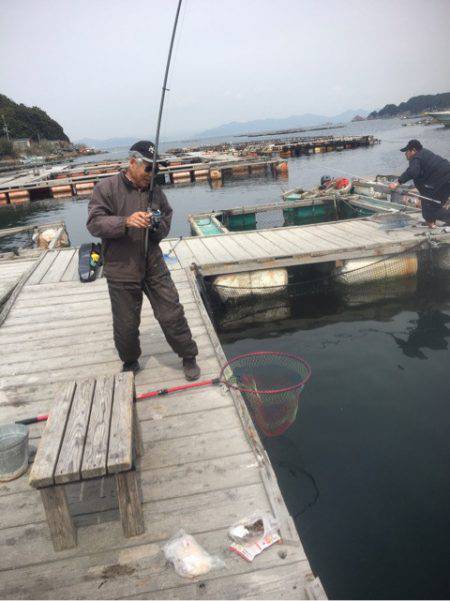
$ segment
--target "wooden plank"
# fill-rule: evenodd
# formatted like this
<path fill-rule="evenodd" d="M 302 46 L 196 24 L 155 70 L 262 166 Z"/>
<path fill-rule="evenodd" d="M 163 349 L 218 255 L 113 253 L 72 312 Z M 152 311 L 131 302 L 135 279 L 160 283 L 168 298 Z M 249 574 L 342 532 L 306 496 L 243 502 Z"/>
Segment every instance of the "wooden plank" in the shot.
<path fill-rule="evenodd" d="M 60 551 L 72 548 L 76 546 L 76 531 L 71 517 L 64 487 L 58 486 L 41 489 L 41 497 L 45 511 L 48 525 L 50 530 L 52 540 L 55 551 Z"/>
<path fill-rule="evenodd" d="M 76 249 L 72 256 L 67 268 L 59 281 L 63 282 L 74 281 L 79 281 L 78 271 L 79 253 L 78 249 Z"/>
<path fill-rule="evenodd" d="M 59 251 L 58 257 L 54 261 L 47 272 L 43 277 L 40 283 L 50 283 L 59 282 L 64 274 L 70 262 L 76 251 L 73 249 L 68 250 L 63 250 Z"/>
<path fill-rule="evenodd" d="M 246 248 L 240 245 L 234 236 L 228 235 L 226 236 L 217 236 L 218 242 L 228 250 L 235 260 L 246 260 L 252 257 L 250 253 Z"/>
<path fill-rule="evenodd" d="M 292 600 L 310 599 L 306 592 L 307 581 L 306 577 L 311 573 L 307 561 L 288 562 L 284 565 L 269 567 L 237 575 L 219 572 L 214 579 L 200 582 L 203 586 L 199 589 L 199 583 L 181 583 L 175 588 L 164 588 L 160 591 L 154 591 L 140 592 L 134 595 L 132 599 L 175 599 L 194 600 L 199 599 L 201 595 L 205 595 L 207 599 L 252 599 L 261 600 L 265 599 Z"/>
<path fill-rule="evenodd" d="M 270 241 L 277 244 L 282 251 L 287 254 L 294 255 L 299 254 L 299 246 L 281 235 L 281 233 L 277 231 L 270 231 Z M 259 234 L 263 237 L 268 238 L 268 232 L 262 230 Z M 279 228 L 280 230 L 283 228 Z"/>
<path fill-rule="evenodd" d="M 208 248 L 206 241 L 202 238 L 190 238 L 185 240 L 186 244 L 194 255 L 194 262 L 198 264 L 208 263 L 212 263 L 216 262 L 214 255 Z"/>
<path fill-rule="evenodd" d="M 219 236 L 212 236 L 205 238 L 203 236 L 202 240 L 213 255 L 216 261 L 221 262 L 233 262 L 236 258 L 230 253 L 225 246 L 221 244 L 219 240 Z"/>
<path fill-rule="evenodd" d="M 108 454 L 107 463 L 107 473 L 112 474 L 131 469 L 133 461 L 132 453 L 133 429 L 133 404 L 135 396 L 134 381 L 134 375 L 130 372 L 125 372 L 117 375 L 115 379 Z"/>
<path fill-rule="evenodd" d="M 182 240 L 176 247 L 174 251 L 175 255 L 177 258 L 181 266 L 184 268 L 190 265 L 195 262 L 195 257 L 189 246 L 187 245 L 185 240 Z"/>
<path fill-rule="evenodd" d="M 313 231 L 306 226 L 299 228 L 289 228 L 289 231 L 294 235 L 300 240 L 305 239 L 303 240 L 309 241 L 314 244 L 317 249 L 329 249 L 331 250 L 340 248 L 341 244 L 333 241 L 321 235 L 317 232 L 318 227 Z"/>
<path fill-rule="evenodd" d="M 14 347 L 11 347 L 11 351 L 5 350 L 0 350 L 0 356 L 3 360 L 4 366 L 0 361 L 0 377 L 3 369 L 5 373 L 10 373 L 10 370 L 26 372 L 39 371 L 41 365 L 45 365 L 42 361 L 52 358 L 64 360 L 68 357 L 72 358 L 83 354 L 92 356 L 96 354 L 96 360 L 114 358 L 116 353 L 111 332 L 103 332 L 103 336 L 87 335 L 68 338 L 60 344 L 49 348 L 42 340 L 40 344 L 33 341 L 27 344 L 22 341 L 21 345 L 17 345 L 18 351 L 14 353 Z M 170 352 L 171 348 L 163 335 L 156 330 L 152 332 L 152 336 L 146 336 L 141 342 L 143 352 L 147 355 L 152 352 L 156 355 Z M 191 328 L 192 335 L 194 336 L 198 346 L 202 347 L 203 351 L 207 350 L 209 343 L 209 338 L 204 326 L 202 327 Z M 30 361 L 31 365 L 25 365 Z"/>
<path fill-rule="evenodd" d="M 109 436 L 113 397 L 114 383 L 114 378 L 110 376 L 105 377 L 97 377 L 92 405 L 88 430 L 85 445 L 81 471 L 82 478 L 90 478 L 106 475 Z"/>
<path fill-rule="evenodd" d="M 256 243 L 259 247 L 263 249 L 269 256 L 274 257 L 281 256 L 284 254 L 282 249 L 278 246 L 276 242 L 272 240 L 272 230 L 265 230 L 266 235 L 262 236 L 260 232 L 256 233 L 252 239 L 252 243 Z"/>
<path fill-rule="evenodd" d="M 39 284 L 42 279 L 43 278 L 58 255 L 59 251 L 47 251 L 45 255 L 36 269 L 32 275 L 28 280 L 27 285 Z"/>
<path fill-rule="evenodd" d="M 54 471 L 58 460 L 60 448 L 62 442 L 76 387 L 75 381 L 71 381 L 65 387 L 60 396 L 56 397 L 54 404 L 49 416 L 31 471 L 29 479 L 30 486 L 41 487 L 49 486 L 54 484 Z"/>
<path fill-rule="evenodd" d="M 255 231 L 250 233 L 231 233 L 227 235 L 227 241 L 229 237 L 239 244 L 240 246 L 245 248 L 250 255 L 254 258 L 259 258 L 267 256 L 268 253 L 258 244 L 257 239 L 257 235 Z"/>
<path fill-rule="evenodd" d="M 279 228 L 279 231 L 277 231 L 277 235 L 286 240 L 290 242 L 297 247 L 297 255 L 308 251 L 309 250 L 317 250 L 317 245 L 300 237 L 296 236 L 292 233 L 290 229 L 286 228 Z"/>
<path fill-rule="evenodd" d="M 136 470 L 132 470 L 121 473 L 117 473 L 115 477 L 117 486 L 117 493 L 122 525 L 124 536 L 128 538 L 141 535 L 145 532 L 145 526 L 136 474 Z"/>
<path fill-rule="evenodd" d="M 81 479 L 81 465 L 89 420 L 95 384 L 95 380 L 92 379 L 76 383 L 77 385 L 64 437 L 55 471 L 54 478 L 56 484 L 61 484 L 73 481 L 77 481 Z"/>

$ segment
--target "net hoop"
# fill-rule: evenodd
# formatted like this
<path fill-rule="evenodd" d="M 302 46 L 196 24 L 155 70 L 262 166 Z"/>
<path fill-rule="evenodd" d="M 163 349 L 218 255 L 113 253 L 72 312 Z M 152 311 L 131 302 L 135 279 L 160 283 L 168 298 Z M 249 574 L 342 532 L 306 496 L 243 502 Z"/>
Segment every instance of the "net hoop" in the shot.
<path fill-rule="evenodd" d="M 257 351 L 243 354 L 234 357 L 225 363 L 220 371 L 219 380 L 228 387 L 244 393 L 253 394 L 281 394 L 299 389 L 301 391 L 310 378 L 311 376 L 311 367 L 304 359 L 297 355 L 283 352 L 271 351 Z M 297 383 L 287 387 L 268 390 L 253 389 L 249 389 L 236 384 L 231 383 L 224 375 L 225 370 L 228 368 L 233 372 L 233 363 L 248 357 L 257 357 L 262 356 L 285 357 L 296 361 L 306 368 L 306 375 Z"/>

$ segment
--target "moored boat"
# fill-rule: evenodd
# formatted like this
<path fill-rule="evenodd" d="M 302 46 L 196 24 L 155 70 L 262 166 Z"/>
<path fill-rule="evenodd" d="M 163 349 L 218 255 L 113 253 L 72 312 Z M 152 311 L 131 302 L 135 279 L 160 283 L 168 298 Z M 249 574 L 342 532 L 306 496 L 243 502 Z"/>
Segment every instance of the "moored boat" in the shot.
<path fill-rule="evenodd" d="M 433 118 L 440 123 L 441 123 L 446 127 L 450 127 L 450 110 L 446 110 L 448 111 L 428 112 L 429 116 Z"/>

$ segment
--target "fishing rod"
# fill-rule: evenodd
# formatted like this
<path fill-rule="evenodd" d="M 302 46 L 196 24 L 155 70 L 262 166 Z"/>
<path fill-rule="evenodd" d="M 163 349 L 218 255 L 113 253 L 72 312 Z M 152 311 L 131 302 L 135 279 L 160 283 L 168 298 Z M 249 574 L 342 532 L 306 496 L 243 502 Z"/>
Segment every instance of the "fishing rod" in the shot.
<path fill-rule="evenodd" d="M 172 387 L 170 387 L 156 390 L 141 394 L 136 396 L 136 401 L 138 401 L 159 396 L 163 396 L 174 393 L 201 387 L 220 384 L 222 382 L 220 378 L 214 378 L 206 380 Z M 15 424 L 29 425 L 45 421 L 48 419 L 48 414 L 42 414 L 29 418 L 16 421 Z"/>
<path fill-rule="evenodd" d="M 177 8 L 173 27 L 164 77 L 160 102 L 157 124 L 154 152 L 152 165 L 151 180 L 149 190 L 149 200 L 147 209 L 147 213 L 151 213 L 154 194 L 157 159 L 157 155 L 159 146 L 161 122 L 166 92 L 168 91 L 167 84 L 175 37 L 182 1 L 183 0 L 179 0 Z M 145 257 L 147 260 L 149 240 L 149 230 L 147 227 L 145 237 Z"/>
<path fill-rule="evenodd" d="M 378 182 L 370 180 L 367 178 L 347 172 L 343 170 L 339 170 L 328 167 L 328 169 L 337 173 L 344 174 L 354 178 L 358 179 L 366 183 L 377 186 L 387 188 L 393 190 L 388 186 L 390 185 L 383 182 Z M 402 189 L 401 191 L 409 196 L 415 197 L 417 198 L 426 200 L 442 206 L 442 203 L 438 200 L 434 199 Z"/>
<path fill-rule="evenodd" d="M 136 401 L 167 395 L 173 393 L 209 386 L 223 384 L 227 387 L 252 396 L 265 399 L 265 401 L 275 405 L 291 401 L 291 395 L 295 398 L 300 395 L 311 376 L 311 369 L 306 361 L 297 355 L 278 351 L 255 351 L 237 356 L 227 361 L 221 368 L 218 376 L 209 379 L 151 391 L 137 395 Z M 273 384 L 269 384 L 265 381 L 261 381 L 257 371 L 263 367 L 270 370 L 278 369 L 280 373 L 278 378 Z M 36 416 L 16 421 L 15 424 L 30 425 L 48 420 L 48 414 L 42 414 Z M 291 381 L 285 383 L 286 369 L 289 369 Z M 259 381 L 261 386 L 256 385 Z M 295 375 L 295 380 L 291 378 Z"/>

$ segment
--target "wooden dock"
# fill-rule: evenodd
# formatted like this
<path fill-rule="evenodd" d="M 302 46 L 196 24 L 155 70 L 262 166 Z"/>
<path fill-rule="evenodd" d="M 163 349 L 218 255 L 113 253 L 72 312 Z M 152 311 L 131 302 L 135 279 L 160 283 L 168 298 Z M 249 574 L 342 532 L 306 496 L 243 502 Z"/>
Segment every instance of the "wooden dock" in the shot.
<path fill-rule="evenodd" d="M 326 597 L 319 580 L 313 575 L 292 520 L 287 511 L 273 471 L 240 395 L 217 386 L 137 402 L 145 449 L 138 467 L 146 530 L 142 536 L 124 539 L 117 510 L 116 491 L 109 478 L 67 485 L 68 497 L 78 530 L 78 547 L 55 554 L 38 492 L 30 487 L 26 476 L 0 486 L 0 598 L 21 599 L 62 598 L 224 599 L 245 598 L 298 599 Z M 5 423 L 47 412 L 60 385 L 72 379 L 118 373 L 121 365 L 114 348 L 110 305 L 105 279 L 82 285 L 77 279 L 77 250 L 66 249 L 44 252 L 34 264 L 0 328 L 0 393 L 1 421 Z M 204 378 L 217 376 L 225 357 L 198 292 L 192 271 L 183 267 L 191 262 L 190 248 L 197 245 L 189 240 L 177 249 L 177 257 L 168 262 L 189 322 L 200 349 L 199 361 Z M 137 394 L 185 382 L 178 358 L 171 352 L 147 303 L 144 303 L 141 330 L 143 354 L 136 380 Z M 273 545 L 250 563 L 228 551 L 227 529 L 233 522 L 257 510 L 270 511 L 280 520 L 283 544 Z M 227 567 L 190 581 L 180 578 L 166 562 L 160 547 L 181 528 L 194 535 L 207 551 L 222 558 Z M 44 425 L 30 426 L 30 443 L 37 446 Z M 175 243 L 169 240 L 163 244 L 165 251 Z"/>
<path fill-rule="evenodd" d="M 408 213 L 412 226 L 399 229 L 391 229 L 376 216 L 317 224 L 240 232 L 232 232 L 211 236 L 196 236 L 184 238 L 180 241 L 164 241 L 164 248 L 173 247 L 173 252 L 183 268 L 194 264 L 202 276 L 206 276 L 251 271 L 280 267 L 287 267 L 331 261 L 387 255 L 402 252 L 428 243 L 430 237 L 442 240 L 450 240 L 450 234 L 440 229 L 434 230 L 419 226 L 420 213 Z"/>

